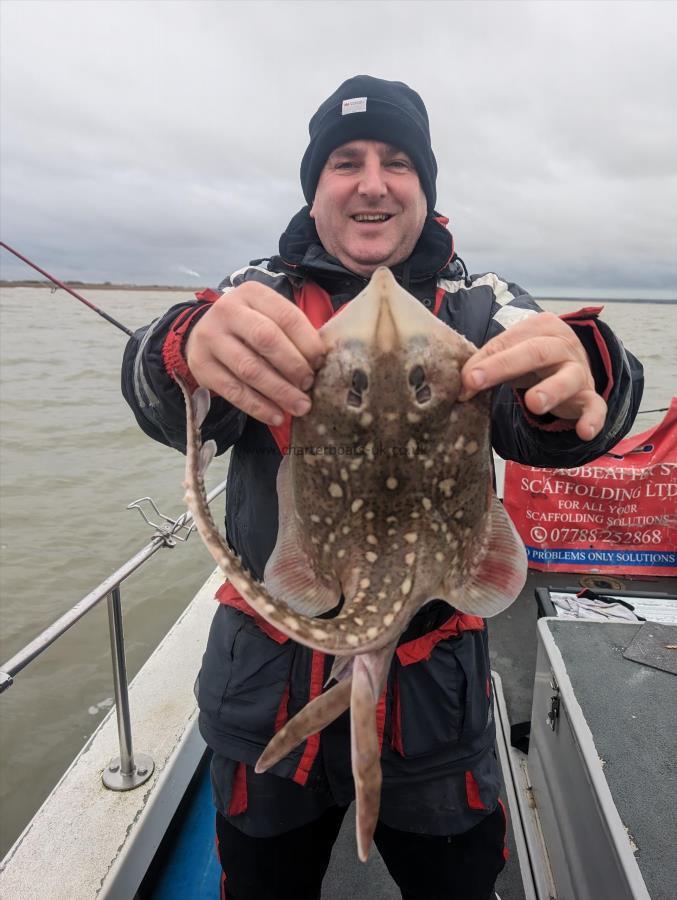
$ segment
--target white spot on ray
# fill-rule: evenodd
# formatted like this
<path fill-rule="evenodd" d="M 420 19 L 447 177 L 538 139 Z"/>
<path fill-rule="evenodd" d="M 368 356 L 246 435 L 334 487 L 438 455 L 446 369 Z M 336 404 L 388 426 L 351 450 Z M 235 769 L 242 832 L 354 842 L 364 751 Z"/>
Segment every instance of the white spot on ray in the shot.
<path fill-rule="evenodd" d="M 400 590 L 403 595 L 408 595 L 410 591 L 412 586 L 412 582 L 410 577 L 406 577 L 401 585 Z"/>
<path fill-rule="evenodd" d="M 368 543 L 374 545 L 378 544 L 378 540 L 377 536 L 373 534 L 369 534 L 366 539 Z"/>
<path fill-rule="evenodd" d="M 395 618 L 393 614 L 389 613 L 384 616 L 384 617 L 383 621 L 385 626 L 387 627 L 391 625 Z"/>
<path fill-rule="evenodd" d="M 421 416 L 417 413 L 409 411 L 406 415 L 407 421 L 411 424 L 415 424 L 421 421 Z"/>
<path fill-rule="evenodd" d="M 396 613 L 400 611 L 403 605 L 403 601 L 399 600 L 397 600 L 393 605 L 393 611 Z"/>
<path fill-rule="evenodd" d="M 330 495 L 335 498 L 339 498 L 343 497 L 343 490 L 339 484 L 332 482 L 329 486 L 328 490 Z"/>
<path fill-rule="evenodd" d="M 340 471 L 340 476 L 342 481 L 347 482 L 349 478 L 349 476 L 348 472 L 345 468 L 341 468 Z"/>
<path fill-rule="evenodd" d="M 456 483 L 453 478 L 447 478 L 439 483 L 439 488 L 443 494 L 447 497 L 451 496 L 452 489 Z"/>
<path fill-rule="evenodd" d="M 355 646 L 359 643 L 359 639 L 358 635 L 352 634 L 347 634 L 346 637 L 346 641 L 350 644 L 354 646 Z"/>
<path fill-rule="evenodd" d="M 284 623 L 290 628 L 294 631 L 298 631 L 300 626 L 296 619 L 289 616 L 284 618 Z"/>
<path fill-rule="evenodd" d="M 318 628 L 311 628 L 311 636 L 315 639 L 321 641 L 325 641 L 328 637 L 327 633 L 323 630 Z"/>
<path fill-rule="evenodd" d="M 319 518 L 321 517 L 316 514 L 311 514 L 310 518 L 313 523 L 320 523 L 321 519 Z"/>
<path fill-rule="evenodd" d="M 370 579 L 365 577 L 361 579 L 358 586 L 364 590 L 368 589 L 370 585 Z"/>
<path fill-rule="evenodd" d="M 460 450 L 464 447 L 466 439 L 464 435 L 460 435 L 454 444 L 454 449 L 459 450 Z"/>
<path fill-rule="evenodd" d="M 439 562 L 443 562 L 444 560 L 444 554 L 440 551 L 439 551 L 435 553 L 435 559 Z"/>
<path fill-rule="evenodd" d="M 343 558 L 346 554 L 346 550 L 343 548 L 338 550 L 337 555 L 338 558 Z"/>
<path fill-rule="evenodd" d="M 429 510 L 432 508 L 432 503 L 430 499 L 426 497 L 423 497 L 421 502 L 424 508 L 424 509 Z"/>
<path fill-rule="evenodd" d="M 351 511 L 356 514 L 361 508 L 364 504 L 363 499 L 359 498 L 353 501 L 351 505 Z"/>
<path fill-rule="evenodd" d="M 373 511 L 369 511 L 365 513 L 365 519 L 368 520 L 373 520 L 375 516 L 375 514 Z"/>
<path fill-rule="evenodd" d="M 405 555 L 405 562 L 407 566 L 412 566 L 414 563 L 416 559 L 416 554 L 415 552 L 411 552 Z"/>
<path fill-rule="evenodd" d="M 373 415 L 369 412 L 364 412 L 360 418 L 360 424 L 366 427 L 372 424 L 373 420 Z"/>
<path fill-rule="evenodd" d="M 386 487 L 390 490 L 394 490 L 398 487 L 398 483 L 397 479 L 391 476 L 386 480 Z"/>
<path fill-rule="evenodd" d="M 366 558 L 368 562 L 373 563 L 377 561 L 378 557 L 376 553 L 372 551 L 368 551 L 365 555 L 365 559 Z"/>
<path fill-rule="evenodd" d="M 370 640 L 371 639 L 375 638 L 378 634 L 379 630 L 377 627 L 373 626 L 367 630 L 367 636 Z"/>
<path fill-rule="evenodd" d="M 326 434 L 327 429 L 325 424 L 320 423 L 316 426 L 316 430 L 319 435 L 323 435 Z"/>
<path fill-rule="evenodd" d="M 465 448 L 465 452 L 469 455 L 476 453 L 479 448 L 477 442 L 473 441 L 469 441 Z"/>
<path fill-rule="evenodd" d="M 404 540 L 408 543 L 412 544 L 416 542 L 418 538 L 418 534 L 415 532 L 409 532 L 404 535 Z"/>

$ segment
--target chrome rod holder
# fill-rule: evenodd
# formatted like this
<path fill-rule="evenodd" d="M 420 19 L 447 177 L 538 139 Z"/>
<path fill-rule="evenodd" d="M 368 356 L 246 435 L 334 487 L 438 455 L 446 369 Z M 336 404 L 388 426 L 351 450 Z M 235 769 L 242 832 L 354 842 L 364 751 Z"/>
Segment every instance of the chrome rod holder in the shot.
<path fill-rule="evenodd" d="M 124 642 L 120 586 L 116 585 L 107 596 L 115 702 L 117 719 L 120 755 L 111 761 L 103 771 L 102 778 L 104 785 L 111 790 L 122 791 L 130 790 L 142 784 L 150 778 L 154 769 L 154 762 L 148 754 L 133 752 Z"/>

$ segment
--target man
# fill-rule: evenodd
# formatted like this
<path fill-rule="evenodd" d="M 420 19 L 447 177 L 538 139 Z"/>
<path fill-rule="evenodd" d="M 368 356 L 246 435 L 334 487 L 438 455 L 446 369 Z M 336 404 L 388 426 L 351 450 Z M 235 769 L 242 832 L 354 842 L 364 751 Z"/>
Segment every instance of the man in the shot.
<path fill-rule="evenodd" d="M 214 400 L 202 434 L 217 441 L 219 453 L 232 446 L 226 511 L 227 540 L 258 579 L 275 544 L 277 529 L 276 475 L 286 432 L 285 415 L 303 416 L 311 407 L 308 392 L 325 353 L 317 328 L 363 289 L 374 270 L 383 264 L 433 313 L 482 348 L 464 366 L 462 400 L 493 386 L 492 443 L 502 456 L 535 465 L 574 466 L 599 456 L 629 431 L 641 397 L 641 367 L 590 310 L 563 320 L 540 310 L 525 292 L 492 274 L 469 277 L 454 249 L 446 220 L 434 211 L 437 165 L 431 146 L 427 113 L 421 98 L 405 84 L 361 76 L 348 80 L 322 104 L 310 121 L 310 141 L 301 165 L 301 182 L 307 203 L 281 237 L 279 255 L 247 265 L 196 301 L 178 305 L 130 341 L 124 358 L 123 389 L 143 430 L 156 439 L 185 450 L 184 409 L 172 372 L 211 389 Z M 290 641 L 253 613 L 230 585 L 223 585 L 199 679 L 200 725 L 213 754 L 212 773 L 220 854 L 227 900 L 315 900 L 345 811 L 353 797 L 347 716 L 308 740 L 265 775 L 254 775 L 253 766 L 273 732 L 323 689 L 333 660 Z M 505 821 L 500 807 L 485 622 L 433 600 L 415 616 L 400 641 L 377 717 L 384 779 L 376 843 L 405 900 L 488 900 L 504 861 Z"/>

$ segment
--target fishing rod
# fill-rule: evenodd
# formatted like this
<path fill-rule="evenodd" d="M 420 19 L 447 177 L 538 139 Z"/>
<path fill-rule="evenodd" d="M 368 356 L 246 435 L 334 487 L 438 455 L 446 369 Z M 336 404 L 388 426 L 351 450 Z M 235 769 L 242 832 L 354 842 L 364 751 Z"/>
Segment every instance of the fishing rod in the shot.
<path fill-rule="evenodd" d="M 72 289 L 4 242 L 0 240 L 0 246 L 7 250 L 28 265 L 50 280 L 53 283 L 70 294 L 95 312 L 129 336 L 133 336 L 133 332 L 104 311 Z"/>

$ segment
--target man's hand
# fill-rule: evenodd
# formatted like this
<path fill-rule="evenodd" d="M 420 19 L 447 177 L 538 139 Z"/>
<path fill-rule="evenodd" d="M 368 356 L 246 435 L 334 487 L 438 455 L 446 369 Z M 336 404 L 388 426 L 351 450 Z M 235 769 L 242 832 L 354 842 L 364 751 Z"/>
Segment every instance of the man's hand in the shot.
<path fill-rule="evenodd" d="M 576 431 L 581 440 L 591 440 L 601 432 L 605 421 L 607 409 L 605 401 L 596 391 L 586 351 L 571 327 L 554 314 L 544 312 L 527 318 L 492 339 L 468 360 L 461 372 L 463 387 L 460 399 L 467 400 L 480 391 L 506 382 L 516 388 L 529 388 L 523 398 L 528 410 L 535 415 L 550 413 L 560 418 L 576 420 Z"/>
<path fill-rule="evenodd" d="M 269 425 L 282 425 L 284 410 L 296 416 L 304 415 L 310 408 L 310 400 L 305 393 L 312 385 L 315 371 L 321 364 L 326 351 L 319 335 L 301 310 L 270 288 L 260 284 L 249 282 L 237 287 L 216 301 L 201 318 L 190 333 L 185 350 L 187 363 L 198 384 L 211 390 L 253 417 Z"/>

